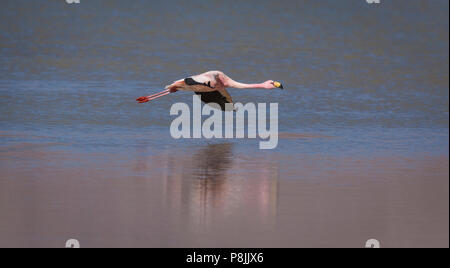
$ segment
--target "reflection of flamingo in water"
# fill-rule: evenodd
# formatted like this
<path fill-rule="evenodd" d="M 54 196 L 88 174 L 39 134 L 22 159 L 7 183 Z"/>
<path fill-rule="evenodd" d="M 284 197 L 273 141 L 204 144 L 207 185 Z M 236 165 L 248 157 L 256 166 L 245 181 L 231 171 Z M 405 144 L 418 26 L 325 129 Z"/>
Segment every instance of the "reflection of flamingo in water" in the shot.
<path fill-rule="evenodd" d="M 283 89 L 283 85 L 279 82 L 271 80 L 257 84 L 247 84 L 236 82 L 220 71 L 209 71 L 204 73 L 176 81 L 170 85 L 166 86 L 164 91 L 148 96 L 141 97 L 135 100 L 140 103 L 144 103 L 175 92 L 179 90 L 184 91 L 193 91 L 195 94 L 200 95 L 202 101 L 206 103 L 216 103 L 220 106 L 222 110 L 225 110 L 225 103 L 233 103 L 232 98 L 226 90 L 227 87 L 242 89 L 262 88 L 263 89 L 273 89 L 278 88 Z"/>
<path fill-rule="evenodd" d="M 234 217 L 238 220 L 242 220 L 241 214 L 247 215 L 250 223 L 257 223 L 261 226 L 266 226 L 275 222 L 276 218 L 278 197 L 278 161 L 264 158 L 259 159 L 242 157 L 234 152 L 232 142 L 202 146 L 186 154 L 168 154 L 164 161 L 163 194 L 167 210 L 175 216 L 175 222 L 182 223 L 184 227 L 193 228 L 197 231 L 211 230 Z M 241 226 L 242 230 L 253 229 L 252 224 Z M 175 161 L 178 165 L 172 165 Z"/>
<path fill-rule="evenodd" d="M 198 179 L 205 180 L 212 180 L 216 182 L 215 185 L 220 185 L 219 181 L 224 181 L 226 177 L 226 172 L 231 168 L 232 164 L 233 155 L 232 150 L 232 144 L 228 143 L 224 143 L 222 144 L 211 144 L 207 146 L 202 148 L 194 154 L 193 154 L 192 158 L 195 166 L 194 174 Z"/>

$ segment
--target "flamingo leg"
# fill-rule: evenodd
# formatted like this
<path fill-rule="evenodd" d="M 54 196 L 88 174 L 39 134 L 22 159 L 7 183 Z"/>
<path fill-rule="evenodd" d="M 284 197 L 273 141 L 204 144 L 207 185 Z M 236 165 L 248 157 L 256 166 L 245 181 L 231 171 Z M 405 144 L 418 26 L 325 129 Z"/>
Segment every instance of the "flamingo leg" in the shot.
<path fill-rule="evenodd" d="M 167 92 L 165 93 L 164 93 L 154 97 L 148 98 L 147 101 L 149 101 L 162 97 L 171 93 L 173 92 Z"/>
<path fill-rule="evenodd" d="M 168 89 L 163 91 L 152 95 L 140 97 L 135 100 L 139 102 L 140 103 L 144 103 L 157 98 L 167 95 L 171 93 L 170 89 Z"/>

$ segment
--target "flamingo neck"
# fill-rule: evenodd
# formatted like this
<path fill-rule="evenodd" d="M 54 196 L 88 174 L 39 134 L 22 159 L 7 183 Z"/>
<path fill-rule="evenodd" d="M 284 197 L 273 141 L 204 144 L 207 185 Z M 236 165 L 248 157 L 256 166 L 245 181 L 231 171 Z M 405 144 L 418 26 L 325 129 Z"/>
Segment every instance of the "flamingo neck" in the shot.
<path fill-rule="evenodd" d="M 249 84 L 248 83 L 247 88 L 251 89 L 254 88 L 266 88 L 266 85 L 263 83 L 257 83 L 255 84 Z"/>
<path fill-rule="evenodd" d="M 267 88 L 265 84 L 263 83 L 248 84 L 236 82 L 236 83 L 233 84 L 232 87 L 242 89 L 252 89 L 263 88 L 263 89 Z"/>

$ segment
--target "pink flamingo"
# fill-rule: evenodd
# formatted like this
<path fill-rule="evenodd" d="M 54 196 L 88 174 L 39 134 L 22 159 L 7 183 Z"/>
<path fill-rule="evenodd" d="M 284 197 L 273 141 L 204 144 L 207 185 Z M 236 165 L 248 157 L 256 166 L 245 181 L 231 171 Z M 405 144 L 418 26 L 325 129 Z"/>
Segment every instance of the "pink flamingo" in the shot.
<path fill-rule="evenodd" d="M 191 91 L 200 96 L 202 101 L 206 103 L 216 103 L 220 106 L 222 110 L 225 110 L 225 103 L 233 103 L 232 98 L 226 90 L 226 88 L 249 89 L 259 88 L 264 89 L 273 89 L 278 88 L 283 89 L 283 85 L 279 82 L 271 80 L 262 83 L 252 84 L 246 84 L 234 81 L 222 72 L 220 71 L 209 71 L 204 73 L 179 80 L 165 87 L 166 90 L 149 96 L 140 97 L 135 100 L 140 103 L 144 103 L 181 90 L 182 91 Z"/>

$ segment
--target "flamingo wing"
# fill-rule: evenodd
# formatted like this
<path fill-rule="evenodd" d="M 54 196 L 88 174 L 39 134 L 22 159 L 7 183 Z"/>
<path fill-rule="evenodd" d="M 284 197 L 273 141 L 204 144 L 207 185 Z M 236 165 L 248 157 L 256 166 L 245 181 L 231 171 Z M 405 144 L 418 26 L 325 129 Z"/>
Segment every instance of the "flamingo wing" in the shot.
<path fill-rule="evenodd" d="M 202 101 L 208 104 L 212 103 L 216 103 L 220 106 L 221 110 L 225 111 L 226 109 L 226 103 L 230 103 L 233 104 L 232 98 L 231 97 L 229 93 L 224 89 L 218 89 L 220 90 L 205 92 L 197 92 L 196 90 L 195 94 L 199 95 Z"/>

